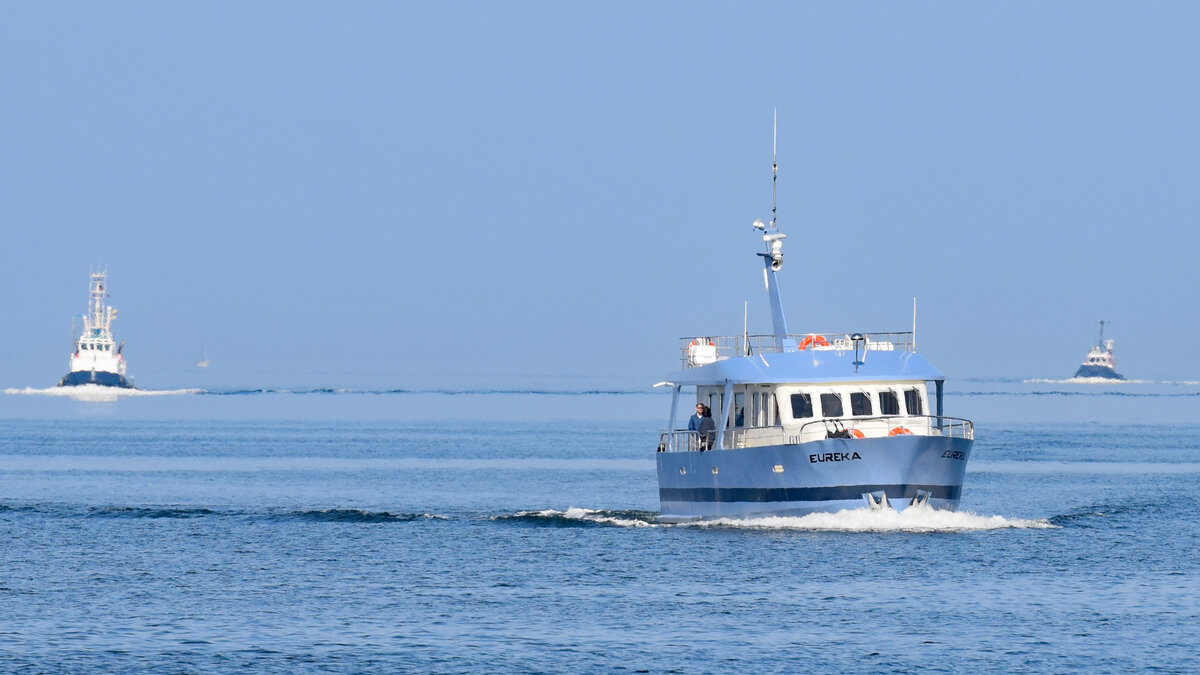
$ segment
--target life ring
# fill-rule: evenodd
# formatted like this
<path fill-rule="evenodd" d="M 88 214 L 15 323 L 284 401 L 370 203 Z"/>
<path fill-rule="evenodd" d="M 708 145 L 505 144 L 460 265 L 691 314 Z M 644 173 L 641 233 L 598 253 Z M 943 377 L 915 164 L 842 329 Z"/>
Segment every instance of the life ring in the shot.
<path fill-rule="evenodd" d="M 798 350 L 802 351 L 807 349 L 810 346 L 828 346 L 829 344 L 827 340 L 821 335 L 809 335 L 800 342 L 798 346 Z"/>
<path fill-rule="evenodd" d="M 912 435 L 911 431 L 905 427 L 900 426 L 892 428 L 889 432 L 889 436 L 908 435 Z"/>
<path fill-rule="evenodd" d="M 861 430 L 857 429 L 851 429 L 847 431 L 850 435 L 850 436 L 854 438 L 859 439 L 865 438 L 865 434 Z"/>

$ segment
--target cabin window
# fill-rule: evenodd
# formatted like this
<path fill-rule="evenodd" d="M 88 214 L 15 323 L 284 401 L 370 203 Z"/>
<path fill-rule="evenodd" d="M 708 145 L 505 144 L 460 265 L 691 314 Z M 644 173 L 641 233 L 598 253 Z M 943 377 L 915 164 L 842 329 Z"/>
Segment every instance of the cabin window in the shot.
<path fill-rule="evenodd" d="M 791 401 L 792 417 L 795 419 L 813 418 L 813 408 L 810 394 L 804 393 L 791 394 Z"/>
<path fill-rule="evenodd" d="M 872 415 L 872 407 L 869 394 L 862 392 L 853 392 L 851 395 L 851 411 L 853 416 L 868 416 Z"/>
<path fill-rule="evenodd" d="M 751 410 L 751 425 L 755 427 L 766 427 L 774 425 L 776 421 L 776 413 L 774 403 L 774 394 L 767 392 L 761 391 L 753 394 L 751 398 L 752 407 Z"/>
<path fill-rule="evenodd" d="M 745 393 L 734 393 L 734 408 L 732 418 L 727 426 L 740 427 L 744 427 L 745 401 Z"/>
<path fill-rule="evenodd" d="M 907 413 L 910 415 L 923 415 L 920 395 L 918 390 L 914 388 L 905 390 L 904 394 Z"/>
<path fill-rule="evenodd" d="M 820 395 L 823 417 L 841 417 L 843 414 L 842 401 L 840 394 L 832 393 L 826 393 Z"/>
<path fill-rule="evenodd" d="M 768 413 L 766 401 L 768 394 L 760 392 L 755 395 L 754 408 L 754 426 L 759 427 L 763 427 L 768 425 L 767 417 Z"/>
<path fill-rule="evenodd" d="M 893 391 L 880 391 L 878 395 L 880 411 L 880 415 L 900 415 L 899 403 L 897 394 Z"/>

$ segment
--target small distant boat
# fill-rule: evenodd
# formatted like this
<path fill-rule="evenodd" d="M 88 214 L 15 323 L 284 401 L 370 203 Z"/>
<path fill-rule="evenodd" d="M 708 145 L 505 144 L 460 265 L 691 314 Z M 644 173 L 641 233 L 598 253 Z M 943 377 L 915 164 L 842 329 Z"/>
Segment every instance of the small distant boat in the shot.
<path fill-rule="evenodd" d="M 104 302 L 107 297 L 106 271 L 91 273 L 89 311 L 83 318 L 83 330 L 81 335 L 73 338 L 74 350 L 69 360 L 69 372 L 58 382 L 60 387 L 92 384 L 107 387 L 134 389 L 133 382 L 125 377 L 127 365 L 123 355 L 123 342 L 117 346 L 110 326 L 117 315 L 117 310 Z"/>
<path fill-rule="evenodd" d="M 203 349 L 203 354 L 202 358 L 194 363 L 195 367 L 202 368 L 207 368 L 209 365 L 209 361 L 207 355 L 206 349 Z"/>
<path fill-rule="evenodd" d="M 1116 372 L 1113 352 L 1114 340 L 1104 340 L 1103 332 L 1106 321 L 1099 320 L 1099 337 L 1096 345 L 1091 348 L 1084 360 L 1074 375 L 1075 378 L 1097 378 L 1117 380 L 1125 380 L 1124 376 Z"/>

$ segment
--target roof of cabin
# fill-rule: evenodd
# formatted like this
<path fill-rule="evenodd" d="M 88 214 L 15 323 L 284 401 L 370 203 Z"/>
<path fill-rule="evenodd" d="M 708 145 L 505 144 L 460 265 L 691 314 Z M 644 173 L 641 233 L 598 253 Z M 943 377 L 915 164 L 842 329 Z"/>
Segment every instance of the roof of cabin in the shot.
<path fill-rule="evenodd" d="M 680 385 L 698 385 L 723 384 L 727 381 L 734 384 L 769 383 L 773 384 L 844 382 L 850 381 L 880 382 L 946 379 L 944 375 L 919 354 L 905 351 L 880 351 L 870 350 L 864 355 L 860 353 L 859 358 L 862 363 L 855 372 L 853 350 L 808 350 L 782 353 L 774 352 L 724 359 L 706 365 L 693 367 L 670 374 L 668 380 Z"/>

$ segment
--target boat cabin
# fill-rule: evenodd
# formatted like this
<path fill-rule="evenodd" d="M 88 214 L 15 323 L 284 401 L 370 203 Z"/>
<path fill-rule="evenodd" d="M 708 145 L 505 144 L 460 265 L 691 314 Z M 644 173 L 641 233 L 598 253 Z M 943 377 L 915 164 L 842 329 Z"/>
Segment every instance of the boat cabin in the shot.
<path fill-rule="evenodd" d="M 733 386 L 730 393 L 732 398 L 729 418 L 724 423 L 729 448 L 823 440 L 839 430 L 859 430 L 865 437 L 886 436 L 895 428 L 904 428 L 913 433 L 928 432 L 928 391 L 924 382 L 850 382 L 813 384 L 754 384 Z M 697 387 L 697 401 L 716 411 L 724 410 L 724 386 L 708 385 Z"/>
<path fill-rule="evenodd" d="M 942 416 L 944 376 L 912 350 L 910 333 L 839 335 L 820 334 L 788 336 L 781 351 L 775 351 L 774 336 L 742 336 L 731 338 L 684 338 L 684 369 L 672 379 L 675 391 L 670 430 L 660 443 L 664 452 L 697 449 L 726 449 L 806 443 L 834 438 L 870 438 L 903 435 L 966 435 L 971 431 L 959 421 Z M 711 409 L 716 429 L 707 440 L 677 428 L 675 416 L 683 387 L 695 386 L 696 401 Z"/>

